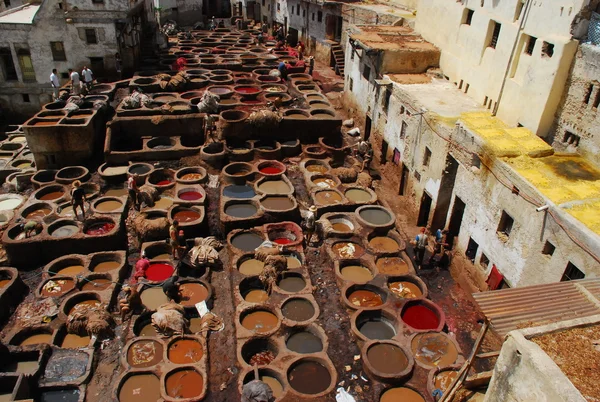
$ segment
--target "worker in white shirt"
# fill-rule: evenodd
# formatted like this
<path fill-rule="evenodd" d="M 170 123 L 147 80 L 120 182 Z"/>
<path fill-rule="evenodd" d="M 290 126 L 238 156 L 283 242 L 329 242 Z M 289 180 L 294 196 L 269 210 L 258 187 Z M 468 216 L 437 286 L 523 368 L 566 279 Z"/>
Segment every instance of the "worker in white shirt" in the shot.
<path fill-rule="evenodd" d="M 79 95 L 81 90 L 81 86 L 79 74 L 71 69 L 69 69 L 69 74 L 71 82 L 72 88 L 72 94 L 75 95 Z"/>
<path fill-rule="evenodd" d="M 91 90 L 93 79 L 93 74 L 91 70 L 86 67 L 88 66 L 84 66 L 82 73 L 83 81 L 88 91 Z"/>
<path fill-rule="evenodd" d="M 57 74 L 57 69 L 52 69 L 52 72 L 50 76 L 50 80 L 53 90 L 53 100 L 55 101 L 57 100 L 59 96 L 59 92 L 60 84 Z"/>

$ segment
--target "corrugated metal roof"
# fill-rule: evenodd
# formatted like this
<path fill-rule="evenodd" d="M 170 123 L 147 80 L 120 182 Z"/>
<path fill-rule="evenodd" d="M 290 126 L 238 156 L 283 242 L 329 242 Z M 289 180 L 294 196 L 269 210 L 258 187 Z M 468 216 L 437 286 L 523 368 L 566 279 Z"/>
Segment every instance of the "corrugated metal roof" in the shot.
<path fill-rule="evenodd" d="M 530 327 L 571 319 L 600 314 L 600 278 L 593 278 L 579 280 L 484 292 L 472 294 L 481 310 L 491 322 L 492 326 L 496 332 L 503 336 L 512 330 L 519 328 Z"/>

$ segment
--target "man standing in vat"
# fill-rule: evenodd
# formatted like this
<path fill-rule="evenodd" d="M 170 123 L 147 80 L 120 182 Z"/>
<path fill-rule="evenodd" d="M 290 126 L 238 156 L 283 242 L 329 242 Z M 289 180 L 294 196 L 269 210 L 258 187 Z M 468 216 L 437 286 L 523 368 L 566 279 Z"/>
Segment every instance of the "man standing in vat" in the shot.
<path fill-rule="evenodd" d="M 87 200 L 84 189 L 81 187 L 81 183 L 79 180 L 75 180 L 72 185 L 73 187 L 71 191 L 71 202 L 74 214 L 76 218 L 78 217 L 77 210 L 78 206 L 81 210 L 82 214 L 82 219 L 85 219 L 85 213 L 84 202 L 87 202 Z"/>
<path fill-rule="evenodd" d="M 127 186 L 129 197 L 131 200 L 132 204 L 137 211 L 139 211 L 139 198 L 138 196 L 139 190 L 137 186 L 137 179 L 138 175 L 137 174 L 134 174 L 130 175 L 127 181 Z"/>
<path fill-rule="evenodd" d="M 306 232 L 306 246 L 310 246 L 312 237 L 315 230 L 316 216 L 317 209 L 315 205 L 311 205 L 308 210 L 304 219 L 304 225 Z"/>
<path fill-rule="evenodd" d="M 414 249 L 415 255 L 415 261 L 419 270 L 422 265 L 428 241 L 427 229 L 424 226 L 416 237 L 414 242 L 415 250 Z"/>
<path fill-rule="evenodd" d="M 172 255 L 174 259 L 180 259 L 180 255 L 179 232 L 179 223 L 177 220 L 173 220 L 173 222 L 169 229 L 169 243 L 172 249 Z"/>
<path fill-rule="evenodd" d="M 89 92 L 91 90 L 93 81 L 93 74 L 91 70 L 85 66 L 83 67 L 82 74 L 83 80 L 86 88 Z"/>
<path fill-rule="evenodd" d="M 60 84 L 57 74 L 57 69 L 53 69 L 51 75 L 50 74 L 50 79 L 53 90 L 53 100 L 55 101 L 57 100 L 59 96 L 59 92 Z"/>
<path fill-rule="evenodd" d="M 69 74 L 69 77 L 71 81 L 72 93 L 74 95 L 79 95 L 81 91 L 81 84 L 79 74 L 71 69 L 68 70 Z"/>

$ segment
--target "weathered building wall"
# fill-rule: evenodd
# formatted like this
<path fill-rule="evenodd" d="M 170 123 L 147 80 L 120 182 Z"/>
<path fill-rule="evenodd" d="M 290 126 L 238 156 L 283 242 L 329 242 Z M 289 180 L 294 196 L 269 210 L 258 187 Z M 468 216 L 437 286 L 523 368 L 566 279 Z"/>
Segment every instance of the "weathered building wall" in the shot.
<path fill-rule="evenodd" d="M 551 131 L 547 139 L 557 151 L 578 152 L 587 158 L 600 164 L 600 115 L 597 110 L 600 105 L 600 47 L 590 44 L 583 44 L 579 46 L 568 80 L 566 88 Z"/>
<path fill-rule="evenodd" d="M 559 103 L 577 42 L 571 35 L 571 27 L 586 2 L 579 0 L 568 7 L 550 3 L 536 3 L 529 1 L 524 4 L 519 0 L 496 2 L 449 2 L 438 0 L 422 0 L 419 4 L 416 23 L 416 30 L 442 50 L 440 65 L 445 75 L 461 89 L 492 111 L 497 108 L 498 116 L 512 126 L 520 124 L 530 129 L 540 136 L 545 136 L 550 128 L 555 110 Z M 495 23 L 502 24 L 494 47 L 489 46 L 493 40 Z M 536 38 L 535 45 L 529 50 L 530 37 Z M 547 51 L 552 46 L 552 52 Z"/>

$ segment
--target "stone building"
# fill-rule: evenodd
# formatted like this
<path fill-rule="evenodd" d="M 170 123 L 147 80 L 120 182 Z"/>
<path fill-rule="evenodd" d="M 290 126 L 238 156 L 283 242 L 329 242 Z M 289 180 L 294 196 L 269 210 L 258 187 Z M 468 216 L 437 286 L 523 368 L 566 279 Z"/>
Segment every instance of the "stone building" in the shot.
<path fill-rule="evenodd" d="M 445 228 L 450 231 L 457 253 L 470 261 L 461 273 L 476 286 L 485 287 L 483 281 L 494 266 L 504 277 L 504 285 L 520 286 L 600 275 L 600 227 L 593 212 L 600 194 L 600 170 L 581 156 L 556 154 L 552 148 L 527 128 L 510 125 L 491 115 L 486 105 L 481 104 L 444 78 L 445 71 L 434 70 L 437 48 L 404 27 L 354 27 L 350 36 L 346 58 L 345 106 L 362 120 L 363 136 L 371 140 L 380 163 L 385 185 L 394 189 L 407 204 L 413 203 L 417 224 L 433 229 Z M 385 38 L 387 32 L 404 38 L 393 41 Z"/>
<path fill-rule="evenodd" d="M 115 54 L 120 52 L 124 72 L 136 69 L 139 53 L 140 37 L 143 15 L 143 4 L 113 0 L 95 0 L 91 1 L 75 0 L 45 0 L 38 4 L 30 4 L 13 8 L 0 14 L 0 103 L 3 109 L 12 111 L 15 120 L 22 120 L 38 111 L 42 105 L 50 101 L 52 94 L 49 77 L 53 67 L 58 70 L 61 84 L 68 82 L 68 67 L 80 71 L 86 65 L 91 68 L 97 78 L 107 77 L 112 79 L 116 78 L 115 61 Z"/>

